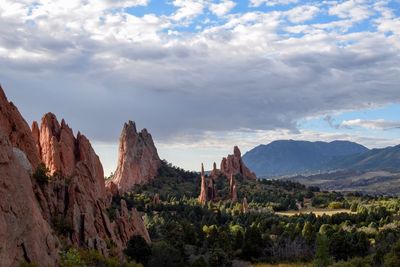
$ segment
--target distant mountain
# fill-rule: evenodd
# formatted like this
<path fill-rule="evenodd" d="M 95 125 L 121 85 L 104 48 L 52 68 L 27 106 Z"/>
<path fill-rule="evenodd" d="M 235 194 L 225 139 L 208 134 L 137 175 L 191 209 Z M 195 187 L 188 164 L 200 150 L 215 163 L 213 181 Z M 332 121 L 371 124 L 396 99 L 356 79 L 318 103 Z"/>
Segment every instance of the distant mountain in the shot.
<path fill-rule="evenodd" d="M 330 169 L 344 169 L 362 171 L 374 171 L 378 170 L 393 171 L 393 172 L 400 171 L 400 145 L 396 146 L 380 149 L 373 149 L 363 153 L 341 157 L 333 160 L 329 163 Z"/>
<path fill-rule="evenodd" d="M 246 153 L 243 157 L 245 164 L 260 177 L 268 177 L 320 171 L 329 170 L 332 165 L 341 166 L 345 164 L 345 161 L 340 161 L 345 157 L 363 154 L 370 151 L 369 149 L 357 143 L 347 141 L 319 142 L 300 141 L 290 140 L 279 140 L 266 145 L 260 145 Z M 351 162 L 357 162 L 358 158 L 354 157 Z"/>

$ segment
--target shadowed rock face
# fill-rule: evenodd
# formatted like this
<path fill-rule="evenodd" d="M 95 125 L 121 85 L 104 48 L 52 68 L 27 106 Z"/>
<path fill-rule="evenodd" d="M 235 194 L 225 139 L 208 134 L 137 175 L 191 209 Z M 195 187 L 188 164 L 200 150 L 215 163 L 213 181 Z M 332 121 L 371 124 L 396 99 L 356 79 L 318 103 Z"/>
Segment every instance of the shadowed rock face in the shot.
<path fill-rule="evenodd" d="M 113 249 L 118 255 L 122 255 L 122 251 L 130 238 L 134 235 L 141 235 L 150 243 L 150 239 L 139 213 L 135 210 L 128 210 L 124 201 L 121 202 L 121 209 L 116 212 L 115 220 L 111 222 L 106 212 L 109 205 L 106 194 L 102 166 L 88 139 L 79 132 L 75 138 L 72 131 L 64 121 L 58 122 L 54 114 L 48 113 L 43 118 L 40 126 L 34 121 L 31 131 L 15 106 L 8 102 L 0 87 L 0 252 L 1 266 L 18 266 L 21 261 L 35 262 L 45 266 L 57 266 L 59 252 L 62 248 L 58 239 L 62 234 L 65 244 L 97 249 L 104 255 L 109 255 L 111 249 L 106 245 L 112 242 L 117 246 Z M 30 178 L 30 173 L 38 167 L 41 161 L 53 175 L 50 181 L 42 183 Z M 70 226 L 67 233 L 60 233 L 56 226 L 56 221 L 61 221 Z"/>
<path fill-rule="evenodd" d="M 257 178 L 255 174 L 247 168 L 242 159 L 240 150 L 236 145 L 234 148 L 234 154 L 222 159 L 220 171 L 226 176 L 228 177 L 231 175 L 241 174 L 244 178 L 252 180 L 256 180 Z"/>
<path fill-rule="evenodd" d="M 135 124 L 131 121 L 125 123 L 119 141 L 119 150 L 118 165 L 113 178 L 112 181 L 118 188 L 120 193 L 126 192 L 136 185 L 146 183 L 157 175 L 158 170 L 161 165 L 161 162 L 159 157 L 151 135 L 144 129 L 139 133 L 137 132 Z"/>
<path fill-rule="evenodd" d="M 39 164 L 39 159 L 33 139 L 30 133 L 29 128 L 15 106 L 8 102 L 0 86 L 0 252 L 1 266 L 19 266 L 20 262 L 24 260 L 30 262 L 39 262 L 44 266 L 56 266 L 58 261 L 58 256 L 59 242 L 46 220 L 44 220 L 40 209 L 36 203 L 29 172 Z"/>
<path fill-rule="evenodd" d="M 25 153 L 26 156 L 31 163 L 33 168 L 36 168 L 40 162 L 38 152 L 28 124 L 26 122 L 12 102 L 8 102 L 5 94 L 2 88 L 0 86 L 0 125 L 2 133 L 6 136 L 12 146 L 18 148 Z"/>

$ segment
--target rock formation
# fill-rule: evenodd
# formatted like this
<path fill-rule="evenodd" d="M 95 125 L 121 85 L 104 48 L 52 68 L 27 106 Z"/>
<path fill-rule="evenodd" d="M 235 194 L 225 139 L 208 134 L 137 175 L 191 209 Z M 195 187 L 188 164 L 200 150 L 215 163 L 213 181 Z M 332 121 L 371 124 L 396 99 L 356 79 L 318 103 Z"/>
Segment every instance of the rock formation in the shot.
<path fill-rule="evenodd" d="M 30 130 L 29 125 L 28 125 L 12 102 L 9 103 L 3 90 L 0 85 L 0 126 L 3 133 L 7 138 L 10 142 L 11 146 L 19 149 L 24 152 L 32 166 L 33 170 L 39 165 L 40 161 L 36 146 Z"/>
<path fill-rule="evenodd" d="M 213 168 L 211 172 L 210 176 L 214 178 L 218 178 L 221 172 L 217 169 L 217 165 L 214 161 L 213 166 Z"/>
<path fill-rule="evenodd" d="M 13 104 L 8 102 L 0 86 L 0 252 L 1 266 L 18 266 L 22 261 L 33 262 L 39 262 L 44 266 L 56 266 L 58 261 L 58 255 L 59 243 L 48 223 L 43 219 L 40 208 L 36 204 L 35 196 L 32 189 L 32 185 L 29 172 L 39 164 L 39 160 L 33 139 L 30 134 L 29 127 Z"/>
<path fill-rule="evenodd" d="M 161 202 L 159 194 L 157 194 L 159 193 L 155 194 L 152 201 L 153 205 L 157 205 L 162 203 Z"/>
<path fill-rule="evenodd" d="M 198 199 L 199 203 L 205 204 L 207 201 L 207 191 L 206 180 L 204 172 L 204 166 L 202 163 L 201 168 L 201 185 L 200 194 Z"/>
<path fill-rule="evenodd" d="M 217 195 L 217 191 L 215 188 L 215 182 L 213 177 L 212 176 L 208 177 L 208 180 L 205 176 L 204 167 L 203 163 L 201 166 L 201 185 L 200 194 L 198 198 L 198 201 L 203 204 L 207 202 L 208 201 L 213 201 L 216 199 Z"/>
<path fill-rule="evenodd" d="M 257 179 L 256 175 L 247 168 L 242 159 L 240 150 L 236 145 L 234 148 L 234 154 L 230 155 L 228 155 L 228 157 L 222 159 L 220 169 L 223 174 L 228 177 L 232 174 L 234 175 L 239 174 L 243 176 L 245 178 L 251 180 L 255 180 Z"/>
<path fill-rule="evenodd" d="M 247 199 L 248 198 L 244 197 L 242 203 L 242 211 L 244 214 L 248 212 L 249 210 L 249 206 L 248 204 Z"/>
<path fill-rule="evenodd" d="M 143 225 L 140 217 L 136 211 L 128 212 L 125 205 L 121 204 L 121 210 L 114 222 L 110 222 L 106 210 L 108 206 L 103 170 L 102 166 L 88 139 L 78 132 L 76 137 L 63 119 L 60 125 L 54 114 L 48 113 L 42 119 L 39 132 L 37 123 L 33 123 L 32 132 L 37 142 L 41 160 L 50 171 L 53 177 L 50 183 L 36 184 L 34 190 L 45 219 L 52 225 L 62 222 L 70 227 L 67 237 L 69 244 L 91 248 L 99 250 L 103 255 L 108 255 L 107 240 L 111 240 L 117 245 L 117 249 L 121 252 L 126 243 L 133 234 L 140 234 L 149 242 L 149 236 Z"/>
<path fill-rule="evenodd" d="M 112 251 L 120 256 L 128 240 L 134 235 L 140 235 L 150 242 L 149 235 L 138 212 L 134 210 L 129 211 L 123 199 L 120 208 L 116 213 L 115 220 L 111 221 L 106 211 L 110 204 L 107 200 L 102 166 L 88 139 L 79 132 L 75 138 L 72 131 L 64 121 L 58 122 L 54 114 L 49 113 L 44 116 L 40 126 L 35 121 L 32 126 L 32 132 L 14 105 L 8 102 L 0 86 L 0 252 L 1 266 L 18 266 L 21 261 L 33 262 L 38 263 L 42 266 L 57 266 L 60 249 L 65 249 L 58 240 L 63 239 L 63 245 L 71 245 L 96 249 L 106 257 Z M 41 162 L 50 170 L 51 177 L 47 180 L 40 180 L 30 177 L 30 174 L 37 170 Z M 110 249 L 109 242 L 115 244 L 116 248 Z"/>
<path fill-rule="evenodd" d="M 230 198 L 232 202 L 236 202 L 237 200 L 237 189 L 235 180 L 233 174 L 231 174 L 230 177 Z"/>
<path fill-rule="evenodd" d="M 128 191 L 136 185 L 145 183 L 154 178 L 157 174 L 158 170 L 161 165 L 161 161 L 159 157 L 151 135 L 144 129 L 138 134 L 135 125 L 131 120 L 127 123 L 125 123 L 119 141 L 119 148 L 118 165 L 113 178 L 112 182 L 116 184 L 120 192 L 123 193 Z"/>

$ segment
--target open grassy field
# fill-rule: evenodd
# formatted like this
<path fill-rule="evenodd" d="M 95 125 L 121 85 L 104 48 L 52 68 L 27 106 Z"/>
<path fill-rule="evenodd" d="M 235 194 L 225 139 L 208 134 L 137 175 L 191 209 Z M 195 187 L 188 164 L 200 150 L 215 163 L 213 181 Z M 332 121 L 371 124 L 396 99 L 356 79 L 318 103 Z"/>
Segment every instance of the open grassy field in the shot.
<path fill-rule="evenodd" d="M 330 216 L 334 214 L 341 213 L 354 213 L 356 212 L 352 212 L 348 209 L 331 209 L 313 208 L 305 208 L 307 209 L 297 210 L 299 211 L 293 210 L 281 212 L 277 212 L 274 214 L 285 216 L 292 216 L 300 214 L 308 214 L 312 212 L 313 213 L 317 216 L 321 216 L 325 214 Z"/>

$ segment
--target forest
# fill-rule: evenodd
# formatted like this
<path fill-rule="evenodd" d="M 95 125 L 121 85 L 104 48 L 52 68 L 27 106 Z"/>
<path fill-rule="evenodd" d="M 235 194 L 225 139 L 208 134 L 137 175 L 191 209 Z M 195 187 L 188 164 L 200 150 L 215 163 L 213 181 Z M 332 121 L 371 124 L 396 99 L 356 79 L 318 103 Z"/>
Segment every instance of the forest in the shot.
<path fill-rule="evenodd" d="M 132 237 L 124 254 L 131 260 L 145 266 L 230 266 L 240 263 L 265 264 L 288 263 L 300 263 L 304 266 L 397 266 L 400 261 L 400 200 L 392 197 L 363 195 L 359 193 L 345 193 L 321 191 L 315 187 L 307 187 L 296 182 L 276 180 L 249 181 L 237 176 L 239 202 L 233 203 L 226 199 L 201 205 L 198 200 L 200 178 L 198 173 L 187 172 L 163 161 L 158 177 L 148 184 L 136 187 L 133 191 L 113 198 L 113 206 L 107 211 L 112 220 L 122 198 L 129 207 L 135 208 L 142 213 L 153 243 L 148 244 L 139 236 Z M 218 192 L 225 193 L 227 177 L 221 177 L 217 184 Z M 248 201 L 248 206 L 245 210 L 241 201 L 245 196 Z M 317 210 L 321 212 L 317 215 L 312 211 Z"/>

